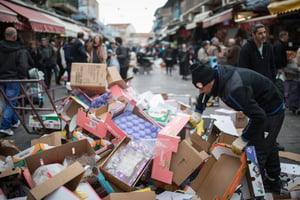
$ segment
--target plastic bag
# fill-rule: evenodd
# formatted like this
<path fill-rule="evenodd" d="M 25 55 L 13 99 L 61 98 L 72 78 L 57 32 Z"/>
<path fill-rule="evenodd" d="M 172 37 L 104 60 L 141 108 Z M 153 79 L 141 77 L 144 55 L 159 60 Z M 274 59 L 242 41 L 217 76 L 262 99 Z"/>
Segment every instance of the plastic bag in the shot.
<path fill-rule="evenodd" d="M 120 70 L 120 65 L 116 57 L 117 56 L 112 56 L 109 64 L 107 65 L 110 66 L 115 66 L 118 70 L 119 72 Z"/>
<path fill-rule="evenodd" d="M 40 167 L 36 169 L 32 177 L 35 185 L 38 185 L 42 183 L 60 172 L 66 168 L 62 165 L 57 163 L 53 164 L 51 164 L 40 166 Z"/>
<path fill-rule="evenodd" d="M 12 169 L 14 168 L 14 164 L 12 160 L 12 157 L 11 156 L 7 156 L 5 160 L 5 161 L 0 160 L 0 172 L 6 171 L 7 170 Z"/>

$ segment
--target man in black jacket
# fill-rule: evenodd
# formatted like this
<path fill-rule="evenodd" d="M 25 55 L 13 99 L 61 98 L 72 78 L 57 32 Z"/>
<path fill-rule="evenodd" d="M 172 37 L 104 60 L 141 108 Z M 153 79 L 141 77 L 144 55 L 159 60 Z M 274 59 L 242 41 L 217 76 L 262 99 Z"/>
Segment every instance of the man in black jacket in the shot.
<path fill-rule="evenodd" d="M 247 43 L 241 48 L 238 61 L 238 65 L 239 67 L 248 68 L 253 70 L 267 77 L 274 82 L 275 82 L 276 74 L 276 70 L 274 60 L 273 49 L 271 45 L 267 42 L 266 41 L 266 30 L 264 25 L 260 24 L 256 24 L 252 29 L 252 38 L 248 39 Z"/>
<path fill-rule="evenodd" d="M 117 57 L 120 67 L 120 74 L 123 79 L 126 79 L 127 77 L 127 72 L 129 68 L 129 61 L 130 61 L 128 49 L 127 48 L 123 46 L 122 38 L 118 37 L 115 38 L 115 39 L 117 47 L 116 52 Z"/>
<path fill-rule="evenodd" d="M 71 50 L 71 54 L 73 58 L 73 61 L 71 62 L 87 63 L 89 58 L 89 55 L 86 50 L 85 46 L 84 37 L 84 33 L 82 32 L 78 32 L 77 37 L 77 38 L 73 44 Z"/>
<path fill-rule="evenodd" d="M 26 78 L 27 74 L 27 65 L 26 67 L 27 61 L 26 52 L 23 47 L 21 43 L 17 39 L 17 33 L 16 29 L 12 27 L 5 28 L 5 40 L 0 41 L 0 80 L 7 80 L 22 79 Z M 3 116 L 2 122 L 1 123 L 0 132 L 9 135 L 13 135 L 14 133 L 10 128 L 18 127 L 20 123 L 16 115 L 11 107 L 6 102 L 5 110 Z M 0 83 L 0 87 L 5 93 L 8 98 L 14 98 L 18 96 L 20 91 L 20 87 L 18 83 Z M 10 102 L 15 106 L 17 103 L 16 99 Z"/>
<path fill-rule="evenodd" d="M 243 131 L 242 135 L 233 142 L 232 147 L 234 153 L 241 154 L 243 149 L 247 144 L 255 146 L 261 172 L 264 178 L 265 188 L 273 191 L 279 193 L 282 187 L 281 181 L 279 177 L 281 171 L 278 150 L 276 146 L 276 140 L 282 125 L 284 118 L 284 102 L 278 90 L 271 80 L 252 70 L 230 66 L 217 66 L 213 68 L 205 64 L 196 64 L 191 66 L 192 74 L 192 81 L 195 87 L 199 89 L 200 93 L 195 111 L 192 116 L 196 114 L 200 120 L 201 113 L 205 110 L 206 103 L 211 96 L 219 96 L 226 105 L 238 111 L 242 111 L 249 118 L 249 122 Z"/>
<path fill-rule="evenodd" d="M 273 47 L 275 60 L 275 64 L 277 71 L 278 75 L 279 74 L 283 73 L 283 69 L 287 66 L 287 55 L 286 51 L 287 47 L 287 43 L 289 36 L 287 31 L 281 31 L 279 34 L 279 39 L 274 42 Z"/>

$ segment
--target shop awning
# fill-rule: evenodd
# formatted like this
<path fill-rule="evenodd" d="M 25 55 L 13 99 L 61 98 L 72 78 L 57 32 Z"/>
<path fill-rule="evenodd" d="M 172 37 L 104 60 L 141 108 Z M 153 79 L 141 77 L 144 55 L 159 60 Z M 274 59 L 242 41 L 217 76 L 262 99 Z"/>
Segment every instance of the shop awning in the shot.
<path fill-rule="evenodd" d="M 205 19 L 209 17 L 212 13 L 212 11 L 209 11 L 195 15 L 192 22 L 186 25 L 186 28 L 187 30 L 195 28 L 197 25 L 197 23 L 199 23 L 203 21 Z"/>
<path fill-rule="evenodd" d="M 232 12 L 233 8 L 229 9 L 223 12 L 217 14 L 213 16 L 203 20 L 203 22 L 202 27 L 205 28 L 209 27 L 221 22 L 232 19 Z"/>
<path fill-rule="evenodd" d="M 240 27 L 244 30 L 247 31 L 256 24 L 270 25 L 278 22 L 277 15 L 266 15 L 268 16 L 264 16 L 258 17 L 243 21 L 240 23 Z"/>
<path fill-rule="evenodd" d="M 298 0 L 284 0 L 286 1 L 281 1 L 273 2 L 268 5 L 268 9 L 271 14 L 277 14 L 289 12 L 295 11 L 300 9 L 300 1 Z"/>
<path fill-rule="evenodd" d="M 17 14 L 4 6 L 0 4 L 0 20 L 1 22 L 10 23 L 18 23 Z"/>
<path fill-rule="evenodd" d="M 172 35 L 176 33 L 176 32 L 180 27 L 181 26 L 178 25 L 174 26 L 174 27 L 167 30 L 167 34 L 170 35 Z"/>
<path fill-rule="evenodd" d="M 0 3 L 5 6 L 17 13 L 19 15 L 27 19 L 31 26 L 32 30 L 39 32 L 59 33 L 64 33 L 65 31 L 64 27 L 56 22 L 47 17 L 40 12 L 26 7 L 9 2 L 4 0 L 0 0 Z"/>

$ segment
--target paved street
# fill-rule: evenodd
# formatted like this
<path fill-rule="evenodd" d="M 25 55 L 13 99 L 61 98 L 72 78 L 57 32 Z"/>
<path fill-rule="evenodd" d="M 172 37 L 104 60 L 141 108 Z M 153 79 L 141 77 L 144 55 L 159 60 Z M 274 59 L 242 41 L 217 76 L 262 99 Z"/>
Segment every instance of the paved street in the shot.
<path fill-rule="evenodd" d="M 166 75 L 164 70 L 159 68 L 155 68 L 150 74 L 137 74 L 131 82 L 134 87 L 140 93 L 144 92 L 148 90 L 154 93 L 162 93 L 185 94 L 190 95 L 194 98 L 198 95 L 198 91 L 194 87 L 191 82 L 191 80 L 186 81 L 181 79 L 176 69 L 171 76 Z M 290 111 L 286 111 L 286 115 L 285 119 L 284 124 L 278 138 L 280 144 L 285 147 L 286 151 L 288 151 L 300 154 L 300 116 L 293 115 Z M 27 134 L 22 126 L 15 130 L 15 135 L 10 137 L 4 137 L 2 134 L 0 137 L 7 139 L 14 139 L 18 147 L 22 150 L 30 146 L 30 140 L 33 138 L 39 137 L 39 135 Z M 56 98 L 67 94 L 66 91 L 58 90 L 56 93 Z M 205 113 L 206 114 L 213 113 L 216 108 L 208 108 Z M 45 100 L 45 105 L 46 107 L 49 101 Z M 222 102 L 220 107 L 226 107 Z M 54 82 L 51 84 L 54 85 Z"/>

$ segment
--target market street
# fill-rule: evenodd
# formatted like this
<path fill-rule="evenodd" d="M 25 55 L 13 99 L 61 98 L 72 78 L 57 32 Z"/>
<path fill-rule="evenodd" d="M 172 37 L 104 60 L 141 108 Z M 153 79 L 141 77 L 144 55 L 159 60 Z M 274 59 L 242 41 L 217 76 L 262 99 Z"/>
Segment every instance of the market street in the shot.
<path fill-rule="evenodd" d="M 193 87 L 191 80 L 184 80 L 178 75 L 178 71 L 174 69 L 172 76 L 166 75 L 165 70 L 161 68 L 155 67 L 149 74 L 136 74 L 131 81 L 134 88 L 140 93 L 147 91 L 151 91 L 153 93 L 166 93 L 176 95 L 180 97 L 182 102 L 187 101 L 189 95 L 193 99 L 197 98 L 198 93 L 197 89 Z M 285 151 L 300 153 L 300 145 L 299 147 L 300 140 L 299 129 L 300 131 L 299 117 L 286 110 L 285 120 L 278 138 L 280 144 L 285 147 Z M 1 138 L 10 139 L 14 139 L 18 147 L 22 150 L 29 147 L 31 139 L 35 138 L 40 137 L 40 135 L 32 134 L 27 134 L 24 128 L 21 125 L 18 129 L 14 129 L 15 135 L 6 137 L 1 134 Z M 220 107 L 213 107 L 207 108 L 204 114 L 207 115 L 214 113 L 214 110 L 220 108 L 227 108 L 221 101 Z M 56 90 L 56 98 L 67 95 L 67 91 L 61 90 Z M 44 107 L 49 106 L 49 103 L 46 98 Z M 132 72 L 128 73 L 132 75 Z M 55 85 L 54 81 L 52 85 Z"/>

